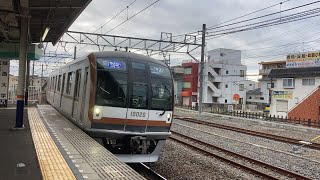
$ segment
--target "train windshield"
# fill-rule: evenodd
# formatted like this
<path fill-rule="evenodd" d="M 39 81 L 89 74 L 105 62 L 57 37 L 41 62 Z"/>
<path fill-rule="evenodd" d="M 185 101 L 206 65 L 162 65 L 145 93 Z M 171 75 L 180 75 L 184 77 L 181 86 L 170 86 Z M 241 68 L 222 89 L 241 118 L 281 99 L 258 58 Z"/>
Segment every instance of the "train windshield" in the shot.
<path fill-rule="evenodd" d="M 167 111 L 168 110 L 172 110 L 172 84 L 171 75 L 169 70 L 167 67 L 155 64 L 150 64 L 151 80 L 151 88 L 152 92 L 151 93 L 151 109 L 156 110 L 163 110 Z"/>
<path fill-rule="evenodd" d="M 122 107 L 126 107 L 127 91 L 127 79 L 126 64 L 123 60 L 119 59 L 98 59 L 97 83 L 96 96 L 96 105 L 107 106 Z"/>

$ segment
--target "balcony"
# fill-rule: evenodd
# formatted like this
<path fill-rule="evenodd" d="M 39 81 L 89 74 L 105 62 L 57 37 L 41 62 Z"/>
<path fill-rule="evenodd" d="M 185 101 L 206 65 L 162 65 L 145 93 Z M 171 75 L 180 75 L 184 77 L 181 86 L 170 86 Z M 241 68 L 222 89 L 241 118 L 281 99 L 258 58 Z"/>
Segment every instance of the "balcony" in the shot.
<path fill-rule="evenodd" d="M 270 73 L 271 69 L 260 69 L 259 71 L 259 75 L 268 75 Z"/>

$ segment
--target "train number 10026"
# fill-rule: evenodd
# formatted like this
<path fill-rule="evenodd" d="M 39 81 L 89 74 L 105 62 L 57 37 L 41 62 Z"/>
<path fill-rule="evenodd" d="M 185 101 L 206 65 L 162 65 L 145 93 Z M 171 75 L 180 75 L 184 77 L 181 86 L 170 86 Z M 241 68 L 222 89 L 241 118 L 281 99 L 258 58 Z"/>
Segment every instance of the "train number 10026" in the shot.
<path fill-rule="evenodd" d="M 131 116 L 140 117 L 145 117 L 146 115 L 146 113 L 144 112 L 131 112 L 130 114 Z"/>

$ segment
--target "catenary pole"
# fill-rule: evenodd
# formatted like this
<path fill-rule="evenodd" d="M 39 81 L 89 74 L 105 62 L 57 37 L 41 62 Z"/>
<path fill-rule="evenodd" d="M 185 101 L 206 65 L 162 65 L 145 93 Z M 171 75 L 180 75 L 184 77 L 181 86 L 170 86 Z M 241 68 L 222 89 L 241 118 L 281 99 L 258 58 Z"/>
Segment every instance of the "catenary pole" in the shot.
<path fill-rule="evenodd" d="M 201 55 L 200 69 L 199 80 L 199 84 L 200 82 L 199 89 L 199 114 L 201 114 L 203 109 L 203 80 L 204 74 L 203 76 L 204 62 L 205 45 L 206 26 L 206 24 L 203 24 L 202 35 L 201 53 Z"/>

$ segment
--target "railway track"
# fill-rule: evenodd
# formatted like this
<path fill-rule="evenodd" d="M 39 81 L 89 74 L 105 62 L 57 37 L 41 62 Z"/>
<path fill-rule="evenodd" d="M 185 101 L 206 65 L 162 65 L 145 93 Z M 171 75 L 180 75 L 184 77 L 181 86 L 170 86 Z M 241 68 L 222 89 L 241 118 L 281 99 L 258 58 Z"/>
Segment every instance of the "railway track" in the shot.
<path fill-rule="evenodd" d="M 181 120 L 198 124 L 206 125 L 212 127 L 233 131 L 246 134 L 260 137 L 278 141 L 292 144 L 297 145 L 302 145 L 301 140 L 296 139 L 287 137 L 280 136 L 272 134 L 265 133 L 241 128 L 235 127 L 230 126 L 216 123 L 199 120 L 191 118 L 182 117 L 178 116 L 176 116 L 173 118 Z M 305 144 L 304 147 L 308 147 L 313 149 L 320 150 L 320 144 L 316 143 L 311 143 L 313 144 Z"/>
<path fill-rule="evenodd" d="M 136 171 L 147 179 L 150 180 L 166 180 L 166 178 L 165 178 L 156 172 L 154 171 L 149 167 L 146 164 L 142 163 L 137 163 L 133 164 L 127 164 L 131 167 Z"/>
<path fill-rule="evenodd" d="M 231 164 L 237 167 L 239 167 L 256 175 L 268 179 L 281 179 L 285 178 L 306 179 L 311 179 L 311 178 L 289 171 L 285 169 L 268 164 L 237 153 L 227 150 L 205 142 L 199 140 L 182 134 L 171 130 L 172 134 L 170 138 L 172 140 L 180 143 L 191 148 L 200 152 L 206 155 L 211 156 Z"/>

